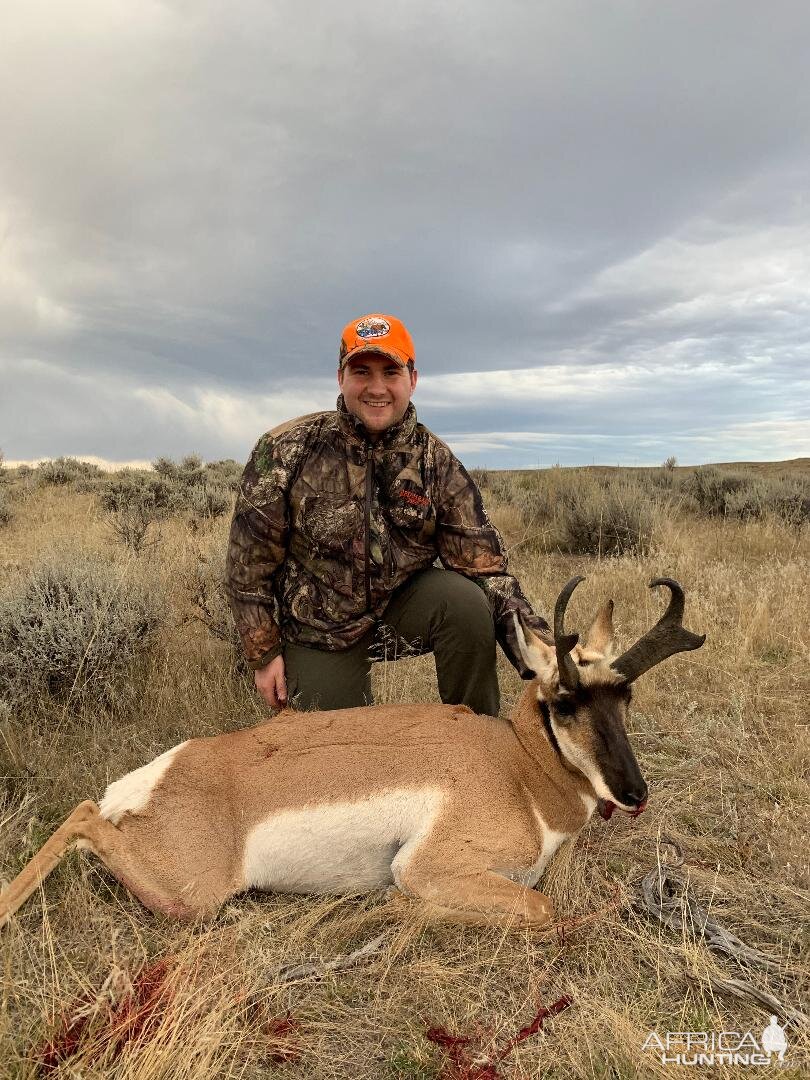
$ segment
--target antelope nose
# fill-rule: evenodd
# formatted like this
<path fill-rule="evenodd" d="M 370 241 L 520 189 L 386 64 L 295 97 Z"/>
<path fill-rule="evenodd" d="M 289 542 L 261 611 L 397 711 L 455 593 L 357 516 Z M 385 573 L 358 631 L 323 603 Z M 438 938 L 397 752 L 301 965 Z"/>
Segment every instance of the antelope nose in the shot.
<path fill-rule="evenodd" d="M 636 807 L 642 807 L 646 802 L 649 794 L 647 785 L 643 783 L 641 785 L 625 792 L 623 801 L 626 805 L 630 805 Z"/>

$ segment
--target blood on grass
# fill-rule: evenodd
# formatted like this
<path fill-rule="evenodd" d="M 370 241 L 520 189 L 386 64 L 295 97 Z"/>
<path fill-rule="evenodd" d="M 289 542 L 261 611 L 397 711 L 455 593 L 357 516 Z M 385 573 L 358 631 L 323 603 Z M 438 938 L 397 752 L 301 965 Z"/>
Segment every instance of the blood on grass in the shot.
<path fill-rule="evenodd" d="M 40 1074 L 53 1071 L 81 1050 L 89 1064 L 108 1054 L 114 1061 L 128 1045 L 148 1040 L 163 1020 L 165 1011 L 173 996 L 173 991 L 167 980 L 174 968 L 170 959 L 162 959 L 141 968 L 133 980 L 131 990 L 114 1006 L 107 1004 L 97 1007 L 92 995 L 84 995 L 65 1009 L 55 1034 L 32 1052 L 31 1058 Z"/>
<path fill-rule="evenodd" d="M 498 1050 L 486 1057 L 479 1054 L 474 1057 L 471 1051 L 474 1040 L 473 1036 L 454 1035 L 441 1027 L 430 1027 L 426 1032 L 426 1038 L 443 1049 L 447 1060 L 440 1076 L 442 1080 L 500 1080 L 497 1064 L 510 1054 L 519 1043 L 542 1030 L 544 1021 L 558 1014 L 572 1005 L 572 999 L 567 995 L 563 995 L 550 1006 L 540 1006 L 530 1023 L 523 1027 Z"/>

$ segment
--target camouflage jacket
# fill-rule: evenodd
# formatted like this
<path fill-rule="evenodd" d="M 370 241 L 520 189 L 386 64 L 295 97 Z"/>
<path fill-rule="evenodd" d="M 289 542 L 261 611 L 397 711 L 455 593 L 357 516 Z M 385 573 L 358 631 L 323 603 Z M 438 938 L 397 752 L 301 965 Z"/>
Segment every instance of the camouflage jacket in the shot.
<path fill-rule="evenodd" d="M 243 473 L 231 527 L 227 561 L 226 590 L 247 660 L 256 669 L 280 654 L 283 641 L 329 650 L 347 649 L 380 619 L 393 591 L 417 571 L 430 567 L 438 556 L 444 566 L 474 580 L 485 592 L 493 609 L 497 638 L 509 659 L 521 673 L 523 667 L 514 639 L 513 611 L 520 611 L 536 629 L 547 629 L 547 624 L 533 613 L 515 578 L 509 574 L 502 539 L 487 517 L 478 488 L 448 446 L 417 421 L 412 403 L 401 421 L 372 444 L 362 425 L 346 408 L 340 396 L 337 411 L 310 414 L 281 425 L 259 438 Z"/>

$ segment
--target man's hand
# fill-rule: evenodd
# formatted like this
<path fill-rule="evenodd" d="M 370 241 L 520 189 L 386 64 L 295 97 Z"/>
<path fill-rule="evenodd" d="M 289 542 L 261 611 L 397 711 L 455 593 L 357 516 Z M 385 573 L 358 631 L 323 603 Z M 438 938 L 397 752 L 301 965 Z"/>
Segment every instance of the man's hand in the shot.
<path fill-rule="evenodd" d="M 262 668 L 255 670 L 254 677 L 256 688 L 271 708 L 283 708 L 287 702 L 287 690 L 283 655 L 279 655 Z"/>

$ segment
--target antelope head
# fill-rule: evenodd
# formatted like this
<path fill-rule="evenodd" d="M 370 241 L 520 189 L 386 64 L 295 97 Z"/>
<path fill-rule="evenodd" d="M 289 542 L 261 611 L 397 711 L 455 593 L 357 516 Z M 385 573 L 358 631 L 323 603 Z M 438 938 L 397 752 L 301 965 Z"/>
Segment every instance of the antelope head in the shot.
<path fill-rule="evenodd" d="M 654 578 L 649 587 L 665 586 L 671 592 L 668 607 L 655 626 L 619 657 L 613 651 L 612 599 L 600 607 L 582 644 L 578 634 L 567 634 L 564 628 L 565 612 L 572 593 L 584 577 L 574 577 L 563 588 L 555 604 L 553 642 L 546 641 L 515 618 L 518 642 L 524 662 L 536 679 L 537 700 L 546 735 L 566 766 L 585 777 L 592 787 L 602 817 L 609 818 L 616 806 L 635 816 L 646 808 L 648 790 L 629 742 L 626 727 L 633 682 L 651 668 L 675 653 L 700 648 L 706 635 L 697 635 L 683 628 L 684 592 L 679 583 L 669 578 Z"/>

